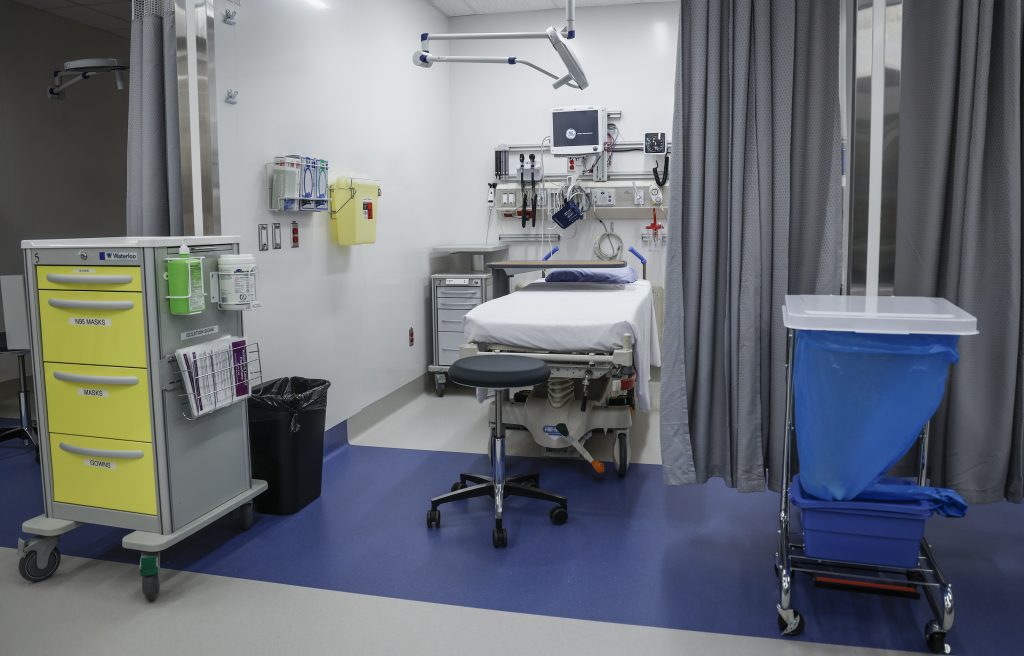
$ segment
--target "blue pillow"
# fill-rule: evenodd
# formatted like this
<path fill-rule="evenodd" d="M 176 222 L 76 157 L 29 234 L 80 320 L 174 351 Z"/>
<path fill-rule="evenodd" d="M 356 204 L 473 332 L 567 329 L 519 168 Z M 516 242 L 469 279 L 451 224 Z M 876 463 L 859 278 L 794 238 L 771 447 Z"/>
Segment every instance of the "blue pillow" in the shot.
<path fill-rule="evenodd" d="M 631 266 L 615 268 L 598 268 L 556 269 L 549 271 L 546 277 L 546 282 L 583 282 L 617 284 L 626 284 L 636 282 L 638 278 L 636 272 Z"/>

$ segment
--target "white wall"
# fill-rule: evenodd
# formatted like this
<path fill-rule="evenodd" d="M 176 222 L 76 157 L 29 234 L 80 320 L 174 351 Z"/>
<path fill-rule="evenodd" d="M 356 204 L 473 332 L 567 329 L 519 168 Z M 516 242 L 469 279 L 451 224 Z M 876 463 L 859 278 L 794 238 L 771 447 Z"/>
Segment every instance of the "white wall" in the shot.
<path fill-rule="evenodd" d="M 484 239 L 486 183 L 491 179 L 494 145 L 503 142 L 538 142 L 548 134 L 549 108 L 566 104 L 597 103 L 623 110 L 623 139 L 640 139 L 644 130 L 670 130 L 678 3 L 578 9 L 580 38 L 575 42 L 593 85 L 587 92 L 553 91 L 541 76 L 519 67 L 437 65 L 427 71 L 411 64 L 420 32 L 537 29 L 563 21 L 561 11 L 446 19 L 426 0 L 321 0 L 254 1 L 241 4 L 236 27 L 217 24 L 216 45 L 218 96 L 229 88 L 239 90 L 238 105 L 219 104 L 218 119 L 223 233 L 242 235 L 243 251 L 255 253 L 260 268 L 264 309 L 247 314 L 247 334 L 260 340 L 265 376 L 298 375 L 332 380 L 327 424 L 338 423 L 424 373 L 430 359 L 428 277 L 445 263 L 429 258 L 430 245 L 453 240 L 478 242 Z M 265 210 L 264 163 L 283 154 L 309 154 L 329 159 L 332 176 L 352 174 L 381 179 L 383 192 L 377 244 L 342 248 L 331 241 L 328 218 L 322 214 L 275 214 Z M 258 253 L 256 224 L 295 220 L 301 224 L 301 248 Z M 567 255 L 589 254 L 592 244 L 588 224 L 566 248 Z M 617 157 L 619 169 L 649 169 L 654 163 L 641 157 Z M 542 46 L 534 59 L 554 65 L 551 46 Z M 515 54 L 532 57 L 535 44 L 527 43 Z M 482 44 L 483 51 L 504 52 L 505 45 Z M 626 242 L 639 243 L 639 220 Z M 408 327 L 415 329 L 416 346 L 408 348 Z M 616 221 L 617 231 L 628 233 L 624 221 Z"/>
<path fill-rule="evenodd" d="M 117 91 L 112 76 L 102 76 L 73 87 L 62 101 L 48 100 L 45 89 L 52 84 L 53 71 L 69 60 L 91 57 L 114 57 L 128 61 L 129 40 L 7 0 L 0 0 L 0 101 L 0 259 L 0 274 L 22 274 L 21 239 L 122 235 L 125 229 L 127 118 L 128 91 Z M 14 357 L 0 358 L 0 381 L 16 377 Z"/>
<path fill-rule="evenodd" d="M 566 88 L 554 90 L 545 77 L 523 66 L 471 65 L 455 64 L 451 66 L 451 108 L 454 131 L 451 220 L 458 223 L 460 238 L 466 241 L 484 241 L 487 225 L 486 184 L 493 180 L 493 148 L 501 143 L 536 144 L 550 134 L 550 108 L 579 104 L 601 105 L 624 112 L 618 123 L 622 140 L 639 141 L 647 131 L 665 131 L 671 140 L 673 93 L 679 20 L 679 2 L 621 6 L 577 8 L 577 38 L 570 43 L 581 61 L 591 86 L 582 92 Z M 539 31 L 550 25 L 560 27 L 565 23 L 563 10 L 461 17 L 451 20 L 452 32 Z M 547 41 L 469 41 L 452 43 L 451 54 L 515 55 L 561 74 L 563 66 Z M 602 232 L 596 220 L 564 231 L 559 257 L 591 258 L 594 237 Z M 650 279 L 663 281 L 664 256 L 641 245 L 640 236 L 647 219 L 616 220 L 614 224 L 627 246 L 633 244 L 650 255 Z M 612 171 L 650 171 L 656 158 L 622 152 L 614 156 Z M 549 245 L 515 246 L 512 257 L 537 257 L 549 250 Z M 496 242 L 499 222 L 505 232 L 522 233 L 519 221 L 496 218 L 489 239 Z M 564 160 L 546 159 L 548 170 L 564 171 Z M 665 223 L 665 215 L 659 211 L 659 222 Z"/>
<path fill-rule="evenodd" d="M 243 252 L 255 253 L 260 268 L 264 309 L 246 314 L 247 333 L 260 341 L 265 376 L 298 375 L 332 380 L 327 425 L 333 425 L 426 372 L 429 344 L 428 277 L 436 263 L 429 259 L 429 245 L 450 240 L 456 230 L 450 207 L 438 194 L 450 180 L 449 69 L 442 67 L 427 71 L 414 66 L 411 58 L 421 32 L 446 30 L 448 21 L 425 0 L 324 0 L 315 4 L 299 0 L 256 0 L 240 5 L 236 27 L 216 24 L 216 72 L 220 98 L 228 88 L 239 90 L 239 104 L 218 106 L 222 232 L 241 235 Z M 352 174 L 380 179 L 383 187 L 376 244 L 345 247 L 333 243 L 326 214 L 274 214 L 265 209 L 264 165 L 276 155 L 305 154 L 329 159 L 332 177 Z M 294 218 L 301 226 L 301 247 L 258 253 L 256 224 L 283 221 L 285 229 Z M 415 329 L 416 347 L 408 347 L 408 328 Z"/>

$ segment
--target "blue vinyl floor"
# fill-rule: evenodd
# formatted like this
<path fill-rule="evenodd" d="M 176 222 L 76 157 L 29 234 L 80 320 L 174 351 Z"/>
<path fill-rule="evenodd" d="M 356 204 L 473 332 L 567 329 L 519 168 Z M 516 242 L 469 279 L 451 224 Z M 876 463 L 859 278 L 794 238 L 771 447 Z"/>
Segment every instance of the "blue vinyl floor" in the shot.
<path fill-rule="evenodd" d="M 442 529 L 428 531 L 425 520 L 429 497 L 445 492 L 460 471 L 487 472 L 485 456 L 346 445 L 326 458 L 323 497 L 294 516 L 260 516 L 250 532 L 240 533 L 225 519 L 164 554 L 162 567 L 325 589 L 534 614 L 775 638 L 777 586 L 772 569 L 779 496 L 771 493 L 739 494 L 717 482 L 702 486 L 665 487 L 659 466 L 634 465 L 623 481 L 609 473 L 600 479 L 577 462 L 513 459 L 512 471 L 539 470 L 543 487 L 568 495 L 571 519 L 564 527 L 550 524 L 547 504 L 518 499 L 508 501 L 506 519 L 511 545 L 503 551 L 492 548 L 490 500 L 480 499 L 442 507 Z M 1017 654 L 1024 641 L 1024 623 L 1018 618 L 1024 582 L 1024 507 L 1006 503 L 972 507 L 964 520 L 932 519 L 928 533 L 947 578 L 954 583 L 957 623 L 948 639 L 955 654 Z M 803 578 L 794 592 L 793 604 L 806 618 L 807 630 L 799 640 L 926 652 L 922 632 L 929 613 L 925 602 L 815 588 Z M 16 442 L 0 443 L 0 546 L 15 547 L 21 521 L 42 511 L 38 470 L 29 451 Z M 124 531 L 87 525 L 64 537 L 60 547 L 66 554 L 135 563 L 138 556 L 119 547 Z"/>

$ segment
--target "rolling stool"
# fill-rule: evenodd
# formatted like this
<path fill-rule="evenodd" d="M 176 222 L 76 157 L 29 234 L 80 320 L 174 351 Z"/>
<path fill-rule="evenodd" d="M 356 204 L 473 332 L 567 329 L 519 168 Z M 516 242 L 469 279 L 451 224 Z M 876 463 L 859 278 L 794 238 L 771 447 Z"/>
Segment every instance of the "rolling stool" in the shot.
<path fill-rule="evenodd" d="M 433 498 L 427 517 L 427 528 L 440 528 L 440 504 L 478 497 L 489 496 L 494 497 L 495 527 L 491 535 L 495 548 L 506 547 L 508 543 L 507 532 L 502 523 L 504 497 L 518 496 L 558 503 L 550 512 L 550 520 L 557 525 L 563 524 L 568 520 L 567 501 L 565 497 L 539 489 L 539 474 L 530 474 L 505 477 L 505 431 L 502 415 L 503 404 L 508 400 L 509 388 L 530 387 L 544 382 L 550 377 L 550 368 L 540 359 L 517 355 L 496 354 L 475 356 L 459 359 L 449 367 L 448 380 L 463 386 L 495 390 L 494 427 L 491 432 L 493 476 L 460 473 L 460 480 L 452 485 L 450 493 Z"/>

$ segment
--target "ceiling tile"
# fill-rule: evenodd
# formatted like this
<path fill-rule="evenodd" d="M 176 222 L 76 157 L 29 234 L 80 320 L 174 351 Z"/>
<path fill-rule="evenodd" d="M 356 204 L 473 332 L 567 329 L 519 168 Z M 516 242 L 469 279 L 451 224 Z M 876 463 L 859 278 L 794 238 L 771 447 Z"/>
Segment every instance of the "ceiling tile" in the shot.
<path fill-rule="evenodd" d="M 101 4 L 90 5 L 90 8 L 105 14 L 120 18 L 126 21 L 130 21 L 132 16 L 132 4 L 130 1 L 122 0 L 116 2 L 112 2 L 108 1 Z"/>
<path fill-rule="evenodd" d="M 116 0 L 72 0 L 73 3 L 77 5 L 83 5 L 88 6 L 104 4 L 110 4 Z M 125 4 L 126 4 L 130 7 L 133 1 L 129 0 L 120 0 Z"/>
<path fill-rule="evenodd" d="M 622 5 L 639 4 L 644 0 L 577 0 L 577 7 L 602 6 Z M 564 2 L 560 2 L 559 5 L 564 9 Z"/>
<path fill-rule="evenodd" d="M 553 0 L 466 0 L 467 4 L 474 9 L 476 13 L 484 14 L 491 13 L 526 12 L 530 11 L 554 9 L 555 5 Z"/>
<path fill-rule="evenodd" d="M 446 16 L 450 17 L 472 15 L 476 13 L 464 0 L 432 0 L 433 5 Z"/>
<path fill-rule="evenodd" d="M 69 0 L 14 0 L 21 4 L 33 7 L 38 9 L 47 10 L 58 7 L 65 7 L 72 6 L 73 3 Z"/>
<path fill-rule="evenodd" d="M 127 27 L 130 22 L 100 12 L 88 7 L 80 6 L 63 8 L 57 8 L 50 10 L 53 14 L 93 27 L 104 30 L 108 30 Z"/>

